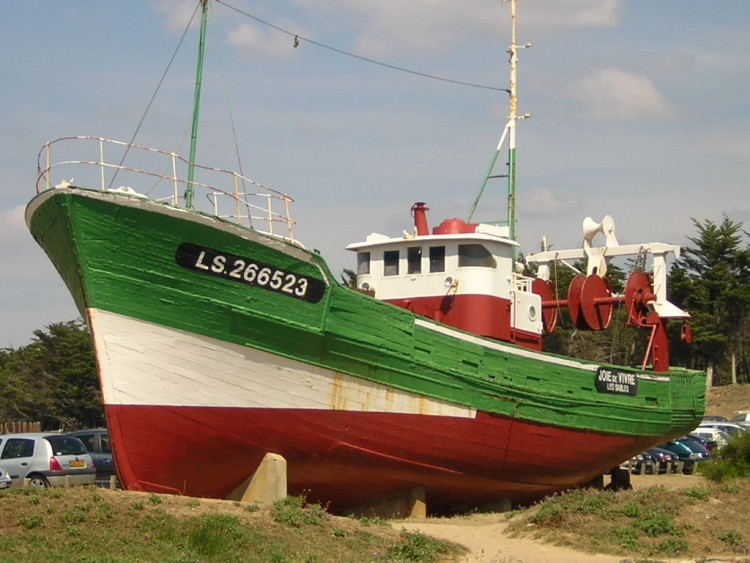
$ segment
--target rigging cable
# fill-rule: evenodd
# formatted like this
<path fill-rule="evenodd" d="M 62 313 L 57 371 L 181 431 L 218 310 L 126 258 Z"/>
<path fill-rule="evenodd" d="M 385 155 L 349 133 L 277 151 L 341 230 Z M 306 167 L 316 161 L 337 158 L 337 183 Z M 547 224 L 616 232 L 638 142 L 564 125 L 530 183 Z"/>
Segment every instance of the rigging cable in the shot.
<path fill-rule="evenodd" d="M 141 128 L 150 109 L 163 83 L 189 30 L 201 4 L 197 3 L 196 7 L 185 29 L 182 34 L 173 54 L 168 63 L 145 110 L 129 142 L 117 168 L 110 182 L 108 187 L 111 188 L 119 170 L 122 166 L 124 161 L 128 154 L 129 150 Z"/>
<path fill-rule="evenodd" d="M 215 28 L 211 28 L 215 43 L 218 47 L 217 51 L 224 84 L 224 92 L 229 118 L 232 135 L 239 173 L 242 180 L 243 191 L 246 192 L 245 179 L 236 129 L 228 84 L 226 68 L 220 41 L 217 36 Z M 213 10 L 213 6 L 209 3 L 209 9 Z"/>
<path fill-rule="evenodd" d="M 257 22 L 274 29 L 293 38 L 293 44 L 295 48 L 303 41 L 322 48 L 350 57 L 366 62 L 402 72 L 458 85 L 476 88 L 510 93 L 509 89 L 461 81 L 438 76 L 408 69 L 369 58 L 318 42 L 287 30 L 255 16 L 226 3 L 224 0 L 214 0 L 218 3 Z"/>

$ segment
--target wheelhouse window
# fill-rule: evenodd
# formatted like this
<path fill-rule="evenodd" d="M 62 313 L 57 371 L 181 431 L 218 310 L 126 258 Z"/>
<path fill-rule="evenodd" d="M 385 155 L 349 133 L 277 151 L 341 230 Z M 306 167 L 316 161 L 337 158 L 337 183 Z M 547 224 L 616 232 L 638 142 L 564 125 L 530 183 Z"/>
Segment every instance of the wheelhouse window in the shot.
<path fill-rule="evenodd" d="M 458 246 L 458 267 L 473 267 L 496 268 L 496 263 L 495 259 L 489 251 L 483 246 L 479 244 L 467 244 Z"/>
<path fill-rule="evenodd" d="M 430 273 L 445 272 L 445 255 L 446 255 L 444 246 L 439 246 L 435 247 L 430 247 L 429 252 L 429 260 L 430 264 L 429 269 Z"/>
<path fill-rule="evenodd" d="M 399 274 L 399 258 L 400 258 L 398 250 L 394 250 L 390 251 L 384 251 L 384 276 L 395 276 Z"/>
<path fill-rule="evenodd" d="M 370 252 L 361 252 L 357 254 L 357 275 L 365 275 L 370 274 L 370 266 L 371 256 Z"/>
<path fill-rule="evenodd" d="M 409 247 L 407 250 L 407 274 L 417 274 L 421 273 L 421 269 L 422 247 Z"/>

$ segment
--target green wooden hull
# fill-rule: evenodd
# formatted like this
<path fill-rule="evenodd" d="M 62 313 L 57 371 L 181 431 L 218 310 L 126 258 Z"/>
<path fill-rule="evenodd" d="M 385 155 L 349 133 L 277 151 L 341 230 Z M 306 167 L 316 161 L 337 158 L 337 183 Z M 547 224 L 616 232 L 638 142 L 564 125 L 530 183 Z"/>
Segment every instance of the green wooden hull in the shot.
<path fill-rule="evenodd" d="M 675 367 L 667 373 L 587 363 L 487 340 L 441 325 L 338 284 L 321 257 L 294 244 L 220 219 L 127 195 L 67 188 L 44 191 L 28 204 L 27 221 L 32 234 L 50 258 L 69 289 L 81 314 L 92 320 L 92 310 L 166 329 L 285 360 L 312 371 L 339 374 L 355 382 L 436 404 L 462 409 L 471 417 L 488 416 L 500 421 L 566 433 L 566 439 L 618 445 L 603 448 L 606 457 L 571 475 L 571 481 L 593 476 L 624 460 L 645 447 L 694 429 L 704 415 L 705 374 Z M 331 410 L 368 412 L 367 402 L 348 408 L 345 396 L 331 404 Z M 570 463 L 564 456 L 550 455 L 550 466 Z M 117 378 L 117 371 L 102 369 L 102 378 Z M 549 480 L 549 489 L 575 484 Z M 117 401 L 105 392 L 105 403 L 115 409 Z M 629 379 L 631 384 L 617 387 L 617 377 Z M 262 286 L 256 276 L 267 267 Z M 606 389 L 607 374 L 615 383 Z M 159 401 L 149 397 L 151 407 Z M 103 380 L 103 388 L 114 384 Z"/>

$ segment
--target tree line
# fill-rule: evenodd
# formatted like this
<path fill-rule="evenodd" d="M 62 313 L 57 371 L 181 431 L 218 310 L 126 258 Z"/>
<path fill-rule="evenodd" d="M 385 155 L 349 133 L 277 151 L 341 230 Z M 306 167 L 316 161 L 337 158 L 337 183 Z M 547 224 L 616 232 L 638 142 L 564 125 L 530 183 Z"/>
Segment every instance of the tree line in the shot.
<path fill-rule="evenodd" d="M 0 350 L 0 421 L 39 421 L 43 430 L 70 430 L 104 425 L 104 417 L 96 364 L 91 337 L 84 323 L 78 320 L 49 325 L 46 330 L 36 330 L 31 343 L 21 348 Z"/>
<path fill-rule="evenodd" d="M 749 235 L 742 224 L 725 216 L 720 223 L 693 220 L 696 233 L 672 265 L 668 278 L 670 292 L 669 299 L 677 306 L 690 312 L 694 340 L 689 347 L 681 338 L 679 323 L 669 323 L 671 364 L 707 371 L 712 385 L 750 382 L 750 260 Z M 79 320 L 50 325 L 46 330 L 36 330 L 30 345 L 15 349 L 0 349 L 0 421 L 40 421 L 43 429 L 71 429 L 101 426 L 105 423 L 92 340 L 85 324 Z M 600 362 L 639 366 L 646 350 L 648 336 L 645 332 L 626 328 L 627 312 L 622 306 L 614 310 L 610 331 L 583 331 L 572 326 L 566 315 L 561 315 L 559 328 L 545 338 L 544 348 L 548 351 Z M 645 265 L 634 260 L 623 267 L 611 264 L 608 273 L 613 293 L 623 293 L 628 273 Z M 557 283 L 559 288 L 566 288 L 574 273 L 561 270 Z M 344 283 L 351 284 L 353 272 L 345 271 Z"/>

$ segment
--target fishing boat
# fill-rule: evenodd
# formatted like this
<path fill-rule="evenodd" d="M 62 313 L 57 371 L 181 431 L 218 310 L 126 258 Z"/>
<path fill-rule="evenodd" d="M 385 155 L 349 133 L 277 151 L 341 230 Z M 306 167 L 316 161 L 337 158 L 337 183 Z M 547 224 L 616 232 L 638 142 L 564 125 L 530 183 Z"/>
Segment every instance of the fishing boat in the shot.
<path fill-rule="evenodd" d="M 318 252 L 309 250 L 295 238 L 290 197 L 236 172 L 197 165 L 192 146 L 190 157 L 101 137 L 66 137 L 46 144 L 40 152 L 37 194 L 26 207 L 26 224 L 63 279 L 92 334 L 100 378 L 102 397 L 120 482 L 126 489 L 216 498 L 230 498 L 271 452 L 286 459 L 288 491 L 343 511 L 421 486 L 431 512 L 447 512 L 505 500 L 525 501 L 588 482 L 644 449 L 695 428 L 704 412 L 705 374 L 669 365 L 667 322 L 684 322 L 683 336 L 689 340 L 688 314 L 666 300 L 667 256 L 680 250 L 665 243 L 618 245 L 613 218 L 584 221 L 581 249 L 542 251 L 525 257 L 538 270 L 535 277 L 523 275 L 515 233 L 516 38 L 514 1 L 512 15 L 510 114 L 498 151 L 508 142 L 509 219 L 504 225 L 449 218 L 430 230 L 427 203 L 412 205 L 413 226 L 396 236 L 373 234 L 347 247 L 356 255 L 356 282 L 341 284 Z M 619 366 L 545 353 L 542 339 L 554 329 L 564 308 L 579 329 L 605 330 L 616 306 L 627 307 L 628 324 L 648 331 L 649 341 L 642 364 Z M 622 294 L 612 292 L 606 274 L 611 258 L 630 254 L 652 257 L 648 267 L 632 273 Z M 557 264 L 579 260 L 586 264 L 563 296 L 554 283 Z"/>

